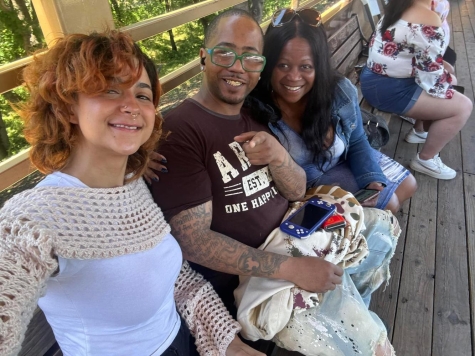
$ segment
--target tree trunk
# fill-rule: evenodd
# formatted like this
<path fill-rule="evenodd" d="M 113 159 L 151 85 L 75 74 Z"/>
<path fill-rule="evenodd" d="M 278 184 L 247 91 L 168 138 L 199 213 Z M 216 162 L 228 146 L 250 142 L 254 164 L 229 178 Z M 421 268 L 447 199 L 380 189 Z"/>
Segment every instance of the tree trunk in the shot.
<path fill-rule="evenodd" d="M 172 29 L 168 30 L 169 37 L 170 39 L 170 43 L 173 51 L 178 51 L 174 38 L 174 35 L 172 30 L 170 30 Z"/>
<path fill-rule="evenodd" d="M 119 6 L 117 2 L 117 0 L 110 0 L 110 2 L 116 14 L 117 18 L 120 24 L 121 22 L 122 24 L 122 14 Z"/>
<path fill-rule="evenodd" d="M 0 160 L 4 159 L 8 155 L 9 143 L 9 139 L 7 135 L 6 126 L 2 118 L 2 114 L 0 111 Z"/>
<path fill-rule="evenodd" d="M 30 24 L 31 24 L 32 20 L 27 6 L 24 0 L 14 0 L 20 11 L 23 16 L 24 21 L 25 21 Z"/>
<path fill-rule="evenodd" d="M 172 29 L 168 30 L 169 37 L 170 39 L 170 43 L 173 51 L 178 51 L 174 37 L 174 35 Z M 166 12 L 170 12 L 171 10 L 171 8 L 169 0 L 165 0 Z"/>
<path fill-rule="evenodd" d="M 5 99 L 10 103 L 15 104 L 23 100 L 20 96 L 12 91 L 8 91 L 2 94 Z"/>
<path fill-rule="evenodd" d="M 207 28 L 209 24 L 209 21 L 207 15 L 206 17 L 200 18 L 199 21 L 202 25 L 203 29 L 203 33 L 206 33 Z M 195 4 L 199 3 L 199 0 L 192 0 L 193 4 Z"/>
<path fill-rule="evenodd" d="M 31 53 L 34 49 L 38 48 L 35 40 L 32 44 L 32 33 L 38 42 L 40 42 L 42 37 L 43 36 L 38 22 L 36 16 L 32 17 L 26 4 L 25 0 L 13 0 L 16 5 L 17 9 L 17 18 L 25 24 L 22 27 L 21 33 L 23 40 L 23 48 L 27 53 Z M 13 2 L 11 2 L 13 7 Z"/>
<path fill-rule="evenodd" d="M 264 4 L 264 0 L 250 0 L 249 2 L 248 0 L 249 12 L 258 23 L 261 23 L 262 19 L 263 8 Z"/>

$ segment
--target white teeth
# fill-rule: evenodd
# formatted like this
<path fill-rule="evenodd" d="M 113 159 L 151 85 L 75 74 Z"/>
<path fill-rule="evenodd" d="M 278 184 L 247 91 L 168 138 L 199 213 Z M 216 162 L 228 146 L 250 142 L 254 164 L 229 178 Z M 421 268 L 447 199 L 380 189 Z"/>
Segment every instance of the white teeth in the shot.
<path fill-rule="evenodd" d="M 135 126 L 122 125 L 120 124 L 112 124 L 113 127 L 121 128 L 125 128 L 131 130 L 136 130 L 139 128 Z"/>
<path fill-rule="evenodd" d="M 291 91 L 295 91 L 299 90 L 302 86 L 294 87 L 286 86 L 284 85 L 285 88 Z"/>
<path fill-rule="evenodd" d="M 231 85 L 236 87 L 242 85 L 242 83 L 237 81 L 227 80 L 226 81 L 227 83 Z"/>

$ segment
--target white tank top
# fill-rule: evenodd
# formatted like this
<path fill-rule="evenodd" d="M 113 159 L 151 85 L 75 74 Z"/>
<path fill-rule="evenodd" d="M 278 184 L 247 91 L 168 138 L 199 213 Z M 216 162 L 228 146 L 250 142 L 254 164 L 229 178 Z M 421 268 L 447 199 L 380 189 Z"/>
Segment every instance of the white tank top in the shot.
<path fill-rule="evenodd" d="M 40 299 L 38 304 L 43 311 L 65 356 L 94 355 L 160 355 L 172 342 L 176 336 L 180 327 L 180 320 L 174 301 L 174 284 L 181 268 L 182 254 L 178 244 L 169 233 L 155 248 L 143 252 L 106 259 L 92 260 L 80 260 L 59 258 L 59 274 L 49 279 L 45 296 Z M 57 171 L 47 177 L 36 186 L 88 187 L 76 178 Z"/>

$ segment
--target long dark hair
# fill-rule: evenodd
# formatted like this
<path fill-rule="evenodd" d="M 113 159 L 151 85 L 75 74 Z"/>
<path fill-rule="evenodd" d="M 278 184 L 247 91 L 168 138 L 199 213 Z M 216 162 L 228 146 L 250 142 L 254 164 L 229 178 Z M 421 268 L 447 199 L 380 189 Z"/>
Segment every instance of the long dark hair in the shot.
<path fill-rule="evenodd" d="M 305 39 L 309 44 L 313 59 L 315 72 L 315 80 L 312 88 L 309 92 L 306 106 L 301 120 L 302 126 L 301 136 L 307 147 L 314 154 L 314 158 L 320 158 L 321 166 L 326 162 L 326 150 L 325 141 L 329 129 L 332 124 L 331 116 L 332 104 L 337 82 L 342 78 L 333 68 L 330 61 L 330 54 L 327 41 L 327 37 L 323 26 L 315 27 L 310 26 L 303 22 L 296 16 L 293 21 L 280 27 L 269 26 L 264 39 L 264 49 L 263 53 L 266 58 L 266 65 L 256 89 L 252 92 L 250 100 L 254 97 L 271 106 L 275 114 L 264 115 L 253 111 L 259 109 L 255 102 L 247 105 L 256 119 L 274 124 L 281 118 L 281 113 L 278 107 L 273 103 L 271 81 L 272 73 L 283 49 L 287 42 L 297 37 Z"/>
<path fill-rule="evenodd" d="M 383 35 L 389 27 L 399 20 L 404 12 L 410 7 L 413 6 L 415 0 L 391 0 L 384 6 L 384 17 L 381 26 L 381 35 Z"/>

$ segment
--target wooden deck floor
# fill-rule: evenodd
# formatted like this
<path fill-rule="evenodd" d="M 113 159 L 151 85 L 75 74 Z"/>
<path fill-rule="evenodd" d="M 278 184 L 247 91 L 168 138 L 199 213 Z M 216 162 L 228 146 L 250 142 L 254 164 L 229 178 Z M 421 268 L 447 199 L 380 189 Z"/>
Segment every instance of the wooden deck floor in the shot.
<path fill-rule="evenodd" d="M 441 154 L 442 160 L 458 171 L 457 178 L 449 181 L 439 181 L 422 174 L 414 173 L 418 183 L 418 190 L 412 200 L 405 203 L 398 216 L 403 229 L 391 267 L 392 278 L 388 287 L 377 292 L 372 301 L 370 309 L 378 313 L 389 327 L 389 334 L 398 355 L 466 356 L 475 354 L 474 310 L 475 298 L 475 111 L 461 133 L 445 147 Z M 475 2 L 470 0 L 451 0 L 451 45 L 457 53 L 456 73 L 459 84 L 465 87 L 465 94 L 473 100 L 475 91 Z M 406 166 L 417 151 L 417 145 L 407 143 L 403 140 L 405 133 L 411 128 L 410 124 L 393 115 L 390 121 L 391 138 L 389 144 L 381 150 Z"/>

